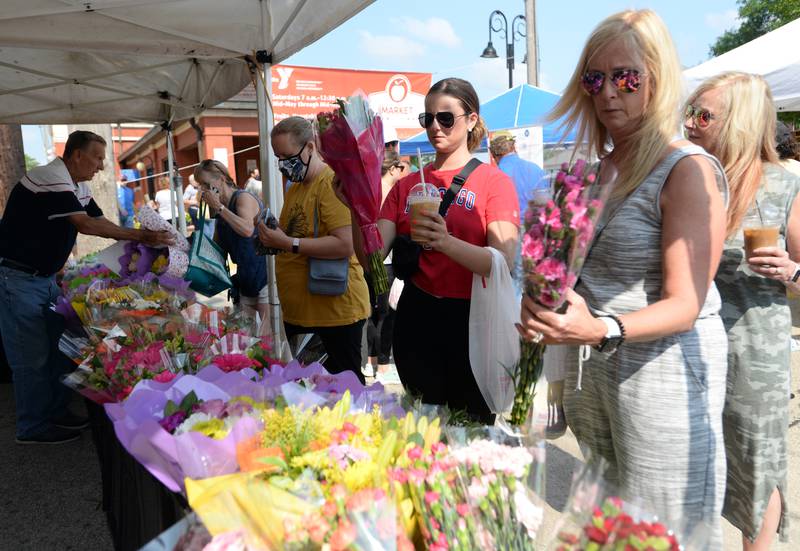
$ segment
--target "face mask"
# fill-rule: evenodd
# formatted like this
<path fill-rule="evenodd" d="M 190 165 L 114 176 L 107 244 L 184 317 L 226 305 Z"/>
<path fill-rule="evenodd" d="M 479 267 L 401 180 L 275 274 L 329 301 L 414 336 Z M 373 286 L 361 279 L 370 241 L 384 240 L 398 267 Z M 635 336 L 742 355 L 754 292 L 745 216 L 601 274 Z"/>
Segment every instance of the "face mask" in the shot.
<path fill-rule="evenodd" d="M 304 162 L 300 156 L 306 147 L 305 144 L 298 154 L 287 158 L 278 160 L 278 166 L 280 171 L 286 179 L 292 182 L 300 182 L 305 179 L 310 163 L 310 157 L 308 162 Z"/>

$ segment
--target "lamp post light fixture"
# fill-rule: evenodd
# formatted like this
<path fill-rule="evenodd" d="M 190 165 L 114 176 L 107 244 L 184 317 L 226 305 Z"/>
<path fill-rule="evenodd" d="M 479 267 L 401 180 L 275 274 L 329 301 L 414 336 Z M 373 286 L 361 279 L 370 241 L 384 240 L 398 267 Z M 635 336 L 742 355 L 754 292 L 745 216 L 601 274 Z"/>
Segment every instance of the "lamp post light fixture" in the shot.
<path fill-rule="evenodd" d="M 494 59 L 499 57 L 492 43 L 492 32 L 498 34 L 505 40 L 506 46 L 506 63 L 509 74 L 509 88 L 513 87 L 514 51 L 514 43 L 518 38 L 523 40 L 527 37 L 526 30 L 526 18 L 522 15 L 515 16 L 510 27 L 504 13 L 499 10 L 495 10 L 490 14 L 489 23 L 489 41 L 481 56 L 483 58 Z"/>

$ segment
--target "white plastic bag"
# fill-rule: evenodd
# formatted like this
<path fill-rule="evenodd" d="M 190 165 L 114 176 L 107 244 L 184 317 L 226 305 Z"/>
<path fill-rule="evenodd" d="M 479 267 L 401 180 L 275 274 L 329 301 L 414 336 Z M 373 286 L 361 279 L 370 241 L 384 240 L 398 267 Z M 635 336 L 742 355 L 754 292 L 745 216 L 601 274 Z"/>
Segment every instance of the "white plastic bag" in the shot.
<path fill-rule="evenodd" d="M 393 310 L 397 310 L 397 305 L 399 301 L 401 295 L 404 288 L 404 280 L 397 278 L 395 278 L 389 292 L 388 303 L 389 307 L 393 309 Z"/>
<path fill-rule="evenodd" d="M 515 325 L 520 320 L 520 304 L 516 296 L 509 268 L 502 253 L 492 247 L 486 247 L 493 255 L 491 275 L 485 278 L 476 274 L 473 279 L 469 321 L 469 355 L 472 371 L 481 392 L 490 410 L 495 413 L 503 413 L 512 405 L 514 397 L 514 384 L 511 374 L 519 360 L 520 353 L 519 338 Z"/>

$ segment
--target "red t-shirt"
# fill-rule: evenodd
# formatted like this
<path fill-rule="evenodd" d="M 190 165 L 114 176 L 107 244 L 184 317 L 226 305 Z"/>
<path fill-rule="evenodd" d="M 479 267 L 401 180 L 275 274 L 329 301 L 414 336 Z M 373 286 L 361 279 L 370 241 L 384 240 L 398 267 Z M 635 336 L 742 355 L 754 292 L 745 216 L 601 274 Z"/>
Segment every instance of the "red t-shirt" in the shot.
<path fill-rule="evenodd" d="M 446 224 L 451 235 L 466 242 L 483 247 L 487 245 L 487 227 L 490 222 L 507 221 L 518 225 L 520 219 L 518 198 L 513 184 L 507 175 L 495 167 L 485 163 L 474 170 L 450 206 L 446 216 Z M 413 284 L 433 296 L 452 298 L 469 299 L 471 295 L 473 273 L 442 253 L 423 249 L 419 264 L 419 270 L 413 277 Z M 417 171 L 400 180 L 391 190 L 382 207 L 379 218 L 386 219 L 395 223 L 397 233 L 410 235 L 410 224 L 407 201 L 408 195 L 412 187 L 420 182 L 420 175 Z M 453 179 L 461 170 L 436 170 L 429 164 L 424 169 L 425 181 L 437 185 L 443 198 Z"/>

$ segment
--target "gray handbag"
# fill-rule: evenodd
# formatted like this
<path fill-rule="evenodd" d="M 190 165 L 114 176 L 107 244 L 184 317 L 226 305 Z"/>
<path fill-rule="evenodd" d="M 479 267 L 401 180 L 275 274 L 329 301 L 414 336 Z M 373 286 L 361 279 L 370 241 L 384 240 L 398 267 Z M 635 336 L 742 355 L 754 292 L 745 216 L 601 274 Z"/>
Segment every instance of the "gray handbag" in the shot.
<path fill-rule="evenodd" d="M 308 282 L 308 289 L 311 294 L 331 296 L 338 296 L 343 294 L 347 291 L 348 287 L 349 266 L 350 262 L 350 258 L 332 259 L 324 259 L 309 257 L 308 260 L 309 267 Z M 318 237 L 318 215 L 319 199 L 314 210 L 314 238 Z"/>

